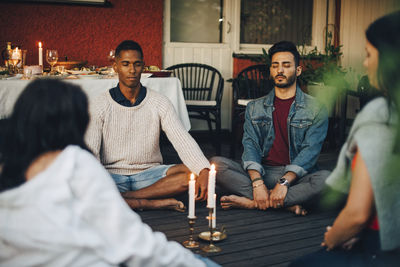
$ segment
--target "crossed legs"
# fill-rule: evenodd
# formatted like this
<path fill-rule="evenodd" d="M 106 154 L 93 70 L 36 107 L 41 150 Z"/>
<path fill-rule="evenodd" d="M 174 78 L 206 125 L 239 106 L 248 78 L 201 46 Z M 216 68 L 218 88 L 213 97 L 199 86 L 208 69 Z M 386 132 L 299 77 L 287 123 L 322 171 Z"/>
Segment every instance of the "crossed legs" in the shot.
<path fill-rule="evenodd" d="M 180 164 L 169 167 L 164 177 L 160 179 L 152 184 L 136 190 L 131 189 L 126 191 L 119 186 L 120 191 L 122 196 L 130 207 L 133 209 L 172 209 L 180 211 L 184 211 L 185 207 L 183 203 L 171 197 L 173 196 L 187 191 L 189 170 L 184 164 Z M 113 173 L 112 175 L 115 181 L 116 179 Z"/>
<path fill-rule="evenodd" d="M 253 191 L 251 182 L 249 176 L 243 169 L 239 163 L 223 157 L 215 157 L 210 160 L 215 163 L 217 167 L 217 184 L 225 190 L 231 193 L 232 195 L 221 197 L 221 204 L 222 208 L 238 208 L 255 209 L 256 207 L 255 202 L 253 202 Z M 329 176 L 329 171 L 319 171 L 308 175 L 307 175 L 296 181 L 289 189 L 284 201 L 284 207 L 293 212 L 299 215 L 305 215 L 306 211 L 302 207 L 302 205 L 308 202 L 316 196 L 321 191 L 324 186 L 325 179 Z M 279 179 L 284 173 L 284 166 L 265 167 L 266 174 L 263 178 L 264 182 L 268 189 L 273 189 Z"/>

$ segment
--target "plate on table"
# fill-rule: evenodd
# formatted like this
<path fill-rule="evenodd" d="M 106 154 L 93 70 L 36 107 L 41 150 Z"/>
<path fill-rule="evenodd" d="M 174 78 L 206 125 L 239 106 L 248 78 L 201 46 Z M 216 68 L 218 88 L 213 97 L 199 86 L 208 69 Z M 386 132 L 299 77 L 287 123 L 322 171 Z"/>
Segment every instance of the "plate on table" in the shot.
<path fill-rule="evenodd" d="M 86 75 L 78 75 L 76 76 L 80 79 L 96 79 L 100 78 L 100 75 L 96 74 L 90 74 Z"/>
<path fill-rule="evenodd" d="M 74 75 L 92 75 L 97 73 L 95 71 L 87 70 L 67 70 L 68 73 Z"/>
<path fill-rule="evenodd" d="M 170 70 L 161 70 L 159 71 L 153 71 L 145 72 L 143 73 L 148 73 L 153 74 L 149 77 L 170 77 L 172 73 L 172 71 Z"/>
<path fill-rule="evenodd" d="M 152 73 L 146 72 L 147 73 L 142 73 L 141 76 L 141 78 L 148 78 L 152 76 Z"/>

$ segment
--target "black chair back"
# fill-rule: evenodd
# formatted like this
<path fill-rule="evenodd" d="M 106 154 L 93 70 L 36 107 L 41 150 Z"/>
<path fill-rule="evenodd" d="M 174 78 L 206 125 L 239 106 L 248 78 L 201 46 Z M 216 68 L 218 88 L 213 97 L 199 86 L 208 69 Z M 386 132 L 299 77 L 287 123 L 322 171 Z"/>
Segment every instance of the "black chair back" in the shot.
<path fill-rule="evenodd" d="M 186 63 L 182 64 L 178 64 L 167 68 L 167 70 L 171 70 L 173 71 L 172 75 L 178 78 L 181 82 L 184 95 L 186 100 L 215 100 L 219 106 L 223 98 L 222 97 L 223 85 L 224 81 L 219 71 L 213 67 L 208 65 L 196 63 Z"/>
<path fill-rule="evenodd" d="M 205 64 L 193 63 L 185 63 L 183 64 L 179 64 L 168 67 L 167 70 L 171 70 L 173 76 L 177 77 L 181 82 L 183 92 L 189 114 L 189 117 L 197 119 L 207 120 L 210 136 L 216 136 L 213 139 L 218 156 L 221 152 L 220 132 L 221 134 L 221 106 L 224 84 L 224 80 L 218 70 L 211 66 Z M 212 126 L 213 121 L 215 124 L 215 133 L 213 133 Z"/>
<path fill-rule="evenodd" d="M 242 136 L 243 132 L 244 113 L 246 108 L 247 101 L 241 104 L 239 100 L 252 100 L 267 95 L 273 88 L 273 82 L 269 78 L 269 67 L 265 64 L 256 65 L 250 66 L 242 70 L 233 81 L 233 92 L 232 115 L 232 126 L 231 124 L 232 131 L 230 153 L 231 158 L 235 158 L 236 154 L 236 150 L 238 147 L 242 148 L 240 140 Z"/>
<path fill-rule="evenodd" d="M 263 96 L 267 94 L 271 91 L 273 87 L 273 83 L 269 78 L 269 67 L 265 64 L 261 64 L 248 67 L 241 71 L 238 75 L 233 81 L 234 101 L 236 101 L 239 99 L 255 99 Z"/>

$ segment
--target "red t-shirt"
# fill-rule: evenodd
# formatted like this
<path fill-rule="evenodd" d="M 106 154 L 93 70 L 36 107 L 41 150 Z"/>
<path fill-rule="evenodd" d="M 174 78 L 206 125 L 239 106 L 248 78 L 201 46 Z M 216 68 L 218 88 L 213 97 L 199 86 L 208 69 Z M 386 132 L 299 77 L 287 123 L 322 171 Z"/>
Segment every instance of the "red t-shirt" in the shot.
<path fill-rule="evenodd" d="M 377 215 L 375 214 L 370 222 L 367 227 L 370 229 L 375 230 L 379 230 L 379 225 Z M 352 170 L 354 171 L 356 159 L 359 155 L 359 154 L 358 150 L 352 160 L 351 167 Z"/>
<path fill-rule="evenodd" d="M 290 108 L 295 98 L 294 97 L 287 99 L 281 99 L 275 96 L 274 101 L 273 123 L 274 128 L 275 138 L 271 148 L 267 156 L 263 160 L 263 164 L 273 166 L 282 166 L 290 164 L 289 151 L 288 133 L 287 124 L 287 120 L 289 113 Z"/>

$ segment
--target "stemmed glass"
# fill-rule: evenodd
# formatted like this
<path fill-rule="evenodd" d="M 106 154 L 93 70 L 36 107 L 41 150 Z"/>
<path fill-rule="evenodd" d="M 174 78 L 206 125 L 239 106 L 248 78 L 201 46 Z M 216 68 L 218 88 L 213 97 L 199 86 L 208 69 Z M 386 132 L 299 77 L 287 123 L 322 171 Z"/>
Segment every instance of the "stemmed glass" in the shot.
<path fill-rule="evenodd" d="M 54 65 L 57 63 L 58 59 L 58 54 L 57 50 L 46 50 L 46 61 L 51 65 L 51 69 L 50 73 L 54 73 Z"/>
<path fill-rule="evenodd" d="M 110 50 L 107 56 L 107 59 L 112 63 L 114 62 L 115 56 L 115 50 Z"/>
<path fill-rule="evenodd" d="M 12 73 L 18 73 L 18 66 L 17 66 L 22 59 L 22 50 L 21 50 L 17 48 L 16 49 L 9 51 L 9 61 L 8 61 L 10 69 L 8 70 Z"/>
<path fill-rule="evenodd" d="M 115 74 L 114 70 L 112 65 L 115 59 L 115 50 L 110 50 L 108 53 L 107 58 L 108 60 L 111 64 L 110 71 L 109 75 L 112 76 Z"/>

